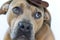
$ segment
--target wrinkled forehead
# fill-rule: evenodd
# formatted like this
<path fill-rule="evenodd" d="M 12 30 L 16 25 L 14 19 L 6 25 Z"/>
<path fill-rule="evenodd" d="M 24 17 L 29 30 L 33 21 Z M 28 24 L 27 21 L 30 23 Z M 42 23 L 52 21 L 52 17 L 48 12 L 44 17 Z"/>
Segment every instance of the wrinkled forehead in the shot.
<path fill-rule="evenodd" d="M 19 6 L 17 7 L 28 8 L 30 9 L 33 10 L 31 9 L 36 10 L 36 9 L 39 10 L 44 11 L 43 7 L 37 7 L 28 3 L 26 0 L 13 0 L 10 5 L 10 8 L 13 8 Z"/>

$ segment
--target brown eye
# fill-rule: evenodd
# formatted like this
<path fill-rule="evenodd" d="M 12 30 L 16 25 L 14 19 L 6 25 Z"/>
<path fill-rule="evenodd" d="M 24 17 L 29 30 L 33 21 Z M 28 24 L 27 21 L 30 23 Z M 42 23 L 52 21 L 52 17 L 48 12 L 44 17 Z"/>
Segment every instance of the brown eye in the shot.
<path fill-rule="evenodd" d="M 42 16 L 40 12 L 35 12 L 33 15 L 34 18 L 37 19 L 38 19 Z"/>
<path fill-rule="evenodd" d="M 18 15 L 23 13 L 23 12 L 22 8 L 18 7 L 14 7 L 12 10 L 14 13 Z"/>

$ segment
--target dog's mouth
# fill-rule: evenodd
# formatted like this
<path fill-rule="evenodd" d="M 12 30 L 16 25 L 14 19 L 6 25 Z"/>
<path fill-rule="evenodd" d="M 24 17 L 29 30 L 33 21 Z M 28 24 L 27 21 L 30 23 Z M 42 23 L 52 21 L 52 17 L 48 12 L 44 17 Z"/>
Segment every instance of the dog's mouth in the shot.
<path fill-rule="evenodd" d="M 17 31 L 15 33 L 15 31 L 11 33 L 11 36 L 12 40 L 31 40 L 32 36 L 32 34 L 29 30 L 29 32 L 23 32 L 21 30 Z"/>
<path fill-rule="evenodd" d="M 11 33 L 11 39 L 14 40 L 31 40 L 31 32 L 20 32 L 22 31 L 15 33 L 15 31 L 12 35 Z"/>
<path fill-rule="evenodd" d="M 15 35 L 15 37 L 11 40 L 31 40 L 31 35 L 29 34 L 30 35 L 26 34 L 19 34 Z"/>
<path fill-rule="evenodd" d="M 20 36 L 13 40 L 31 40 L 29 38 L 24 35 L 22 35 Z"/>
<path fill-rule="evenodd" d="M 17 38 L 17 40 L 27 40 L 26 36 L 25 35 L 21 35 L 23 36 Z"/>

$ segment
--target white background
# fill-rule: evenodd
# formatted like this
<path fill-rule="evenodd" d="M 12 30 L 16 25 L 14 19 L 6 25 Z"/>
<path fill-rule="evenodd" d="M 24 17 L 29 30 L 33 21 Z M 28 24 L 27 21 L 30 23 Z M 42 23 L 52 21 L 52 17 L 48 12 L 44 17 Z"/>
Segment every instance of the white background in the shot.
<path fill-rule="evenodd" d="M 58 0 L 44 0 L 47 1 L 49 4 L 48 10 L 50 11 L 52 19 L 51 26 L 51 28 L 55 37 L 55 40 L 60 40 L 60 1 Z M 3 40 L 4 35 L 6 31 L 8 28 L 7 19 L 7 15 L 0 15 L 0 40 Z M 0 8 L 2 4 L 8 0 L 0 0 Z"/>

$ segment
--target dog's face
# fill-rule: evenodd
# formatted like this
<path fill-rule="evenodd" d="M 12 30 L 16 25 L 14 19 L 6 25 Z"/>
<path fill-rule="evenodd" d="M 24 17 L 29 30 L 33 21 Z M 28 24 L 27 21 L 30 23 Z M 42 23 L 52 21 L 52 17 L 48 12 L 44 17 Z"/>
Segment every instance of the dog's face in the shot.
<path fill-rule="evenodd" d="M 44 17 L 44 8 L 42 7 L 39 8 L 35 6 L 31 5 L 24 0 L 13 0 L 13 3 L 12 1 L 10 5 L 7 13 L 8 13 L 8 23 L 10 27 L 10 35 L 12 40 L 34 40 L 36 32 L 41 28 L 43 23 Z"/>

